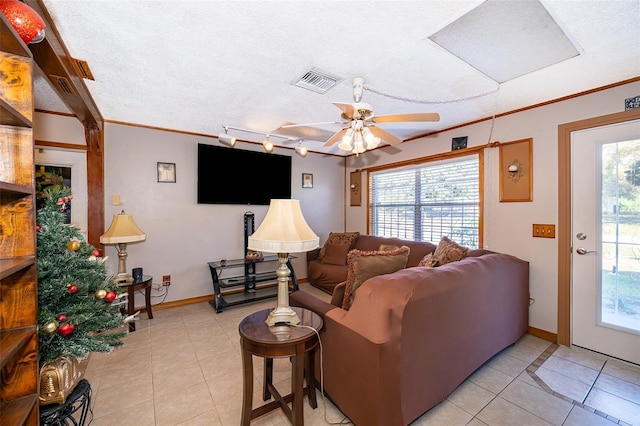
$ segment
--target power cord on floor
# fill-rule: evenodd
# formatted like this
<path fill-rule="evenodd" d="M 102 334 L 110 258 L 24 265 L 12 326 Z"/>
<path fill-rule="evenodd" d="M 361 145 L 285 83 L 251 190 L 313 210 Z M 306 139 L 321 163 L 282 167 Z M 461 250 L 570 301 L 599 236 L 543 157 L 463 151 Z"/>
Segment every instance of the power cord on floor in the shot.
<path fill-rule="evenodd" d="M 299 328 L 306 328 L 312 330 L 316 335 L 318 339 L 319 348 L 320 364 L 320 385 L 321 397 L 323 402 L 324 410 L 324 420 L 328 423 L 334 425 L 348 425 L 353 423 L 348 420 L 346 416 L 338 422 L 332 422 L 327 419 L 327 404 L 325 398 L 323 386 L 323 357 L 322 344 L 318 330 L 310 326 L 302 325 L 292 325 Z M 309 384 L 308 382 L 306 386 L 314 386 L 315 388 L 315 383 Z"/>

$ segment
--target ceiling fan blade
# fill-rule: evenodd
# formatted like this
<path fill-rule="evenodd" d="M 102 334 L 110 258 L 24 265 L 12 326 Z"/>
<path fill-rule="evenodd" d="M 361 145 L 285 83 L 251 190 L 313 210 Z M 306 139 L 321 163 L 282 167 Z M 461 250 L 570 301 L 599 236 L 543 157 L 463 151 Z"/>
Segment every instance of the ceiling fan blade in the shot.
<path fill-rule="evenodd" d="M 342 138 L 346 132 L 348 128 L 344 128 L 337 132 L 323 144 L 323 147 L 327 147 L 332 145 Z"/>
<path fill-rule="evenodd" d="M 333 102 L 334 105 L 340 109 L 345 116 L 352 118 L 357 118 L 360 116 L 359 115 L 355 106 L 353 103 Z"/>
<path fill-rule="evenodd" d="M 396 145 L 402 142 L 403 140 L 388 132 L 382 129 L 375 126 L 366 126 L 372 132 L 374 136 L 379 137 L 383 141 L 391 145 Z"/>
<path fill-rule="evenodd" d="M 430 122 L 439 121 L 440 117 L 438 113 L 410 113 L 408 114 L 395 114 L 375 116 L 369 120 L 376 123 L 399 122 Z"/>
<path fill-rule="evenodd" d="M 325 122 L 308 123 L 294 124 L 288 124 L 282 125 L 272 133 L 276 133 L 279 129 L 286 129 L 298 127 L 309 127 L 318 125 L 333 124 L 348 124 L 348 122 L 344 121 L 327 121 Z"/>

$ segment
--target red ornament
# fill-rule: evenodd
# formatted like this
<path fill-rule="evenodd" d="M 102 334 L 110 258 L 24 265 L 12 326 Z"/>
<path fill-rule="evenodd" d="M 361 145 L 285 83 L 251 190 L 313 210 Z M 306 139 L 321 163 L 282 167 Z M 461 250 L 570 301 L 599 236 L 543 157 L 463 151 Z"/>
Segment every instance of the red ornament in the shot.
<path fill-rule="evenodd" d="M 41 226 L 39 225 L 36 226 L 36 231 L 40 231 L 41 230 Z"/>
<path fill-rule="evenodd" d="M 78 289 L 78 286 L 74 284 L 70 284 L 68 285 L 67 286 L 68 290 L 70 294 L 74 294 L 77 293 Z"/>
<path fill-rule="evenodd" d="M 100 253 L 100 251 L 96 249 L 94 249 L 92 253 L 93 255 L 94 256 L 99 257 Z"/>
<path fill-rule="evenodd" d="M 70 334 L 74 330 L 75 326 L 73 324 L 69 323 L 65 323 L 61 325 L 57 328 L 57 330 L 58 334 L 62 336 L 66 336 Z"/>
<path fill-rule="evenodd" d="M 114 301 L 116 297 L 116 293 L 114 291 L 110 291 L 105 295 L 104 300 L 109 303 L 113 302 L 113 299 Z"/>
<path fill-rule="evenodd" d="M 45 36 L 45 24 L 41 17 L 29 6 L 22 2 L 17 0 L 0 0 L 0 11 L 4 14 L 8 21 L 21 38 L 26 44 L 39 42 L 43 40 Z"/>
<path fill-rule="evenodd" d="M 63 322 L 67 319 L 66 315 L 62 314 L 61 314 L 56 317 L 56 318 L 58 321 Z"/>

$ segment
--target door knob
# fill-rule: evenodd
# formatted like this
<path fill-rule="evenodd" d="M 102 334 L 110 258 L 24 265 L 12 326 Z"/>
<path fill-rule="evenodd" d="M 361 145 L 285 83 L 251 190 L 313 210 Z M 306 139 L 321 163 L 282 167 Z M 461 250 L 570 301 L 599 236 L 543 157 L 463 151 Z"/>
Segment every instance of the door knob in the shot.
<path fill-rule="evenodd" d="M 597 252 L 594 250 L 587 250 L 583 248 L 579 248 L 575 251 L 580 255 L 584 255 L 591 252 Z"/>

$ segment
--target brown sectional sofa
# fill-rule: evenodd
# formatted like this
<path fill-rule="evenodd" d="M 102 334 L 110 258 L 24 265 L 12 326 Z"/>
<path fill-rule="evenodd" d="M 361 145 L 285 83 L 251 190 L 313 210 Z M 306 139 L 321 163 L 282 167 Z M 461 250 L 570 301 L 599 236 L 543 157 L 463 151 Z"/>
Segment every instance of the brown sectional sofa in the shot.
<path fill-rule="evenodd" d="M 529 284 L 529 263 L 512 256 L 478 249 L 462 260 L 434 268 L 409 267 L 390 274 L 376 276 L 367 280 L 356 290 L 350 310 L 340 308 L 345 283 L 336 286 L 331 305 L 304 291 L 291 293 L 291 305 L 310 309 L 324 317 L 324 325 L 320 334 L 322 345 L 322 357 L 316 357 L 318 372 L 322 367 L 322 387 L 326 394 L 354 424 L 369 426 L 407 425 L 443 400 L 482 364 L 525 334 L 528 326 Z"/>
<path fill-rule="evenodd" d="M 320 255 L 322 249 L 317 249 L 307 253 L 307 276 L 310 284 L 330 294 L 332 294 L 336 285 L 346 280 L 348 268 L 346 261 L 346 251 L 344 254 L 344 264 L 326 263 Z M 405 245 L 410 248 L 409 257 L 407 261 L 407 267 L 417 266 L 421 259 L 427 254 L 434 251 L 437 246 L 429 242 L 421 242 L 398 239 L 399 238 L 388 238 L 369 235 L 359 235 L 350 248 L 366 251 L 371 251 L 378 250 L 381 245 L 391 245 L 400 246 Z"/>

